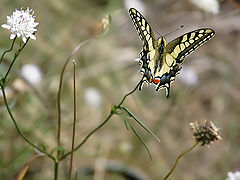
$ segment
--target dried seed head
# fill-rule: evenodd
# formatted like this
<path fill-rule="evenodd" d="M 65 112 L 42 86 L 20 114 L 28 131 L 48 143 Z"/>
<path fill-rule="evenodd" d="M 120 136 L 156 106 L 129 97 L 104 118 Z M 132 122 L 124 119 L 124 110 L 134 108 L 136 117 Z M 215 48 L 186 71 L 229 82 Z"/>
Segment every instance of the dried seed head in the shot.
<path fill-rule="evenodd" d="M 196 141 L 201 143 L 202 146 L 211 144 L 213 142 L 217 140 L 221 140 L 222 139 L 219 134 L 219 130 L 215 125 L 214 123 L 209 120 L 206 119 L 204 123 L 200 124 L 197 121 L 193 123 L 190 123 L 191 128 L 193 132 L 193 136 Z"/>
<path fill-rule="evenodd" d="M 111 23 L 111 16 L 109 14 L 105 15 L 105 16 L 102 20 L 101 25 L 104 31 L 105 29 L 106 31 L 107 27 L 108 29 Z"/>
<path fill-rule="evenodd" d="M 110 30 L 111 22 L 111 17 L 108 13 L 101 21 L 101 22 L 96 23 L 91 29 L 92 33 L 95 35 L 104 35 Z"/>

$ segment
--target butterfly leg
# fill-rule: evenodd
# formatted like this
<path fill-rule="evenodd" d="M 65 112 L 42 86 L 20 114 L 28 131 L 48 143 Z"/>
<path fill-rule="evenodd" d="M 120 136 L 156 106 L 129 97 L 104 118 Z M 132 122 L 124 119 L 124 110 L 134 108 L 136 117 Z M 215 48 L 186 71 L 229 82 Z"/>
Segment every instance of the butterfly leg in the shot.
<path fill-rule="evenodd" d="M 166 97 L 169 98 L 170 92 L 170 84 L 169 82 L 166 86 Z"/>
<path fill-rule="evenodd" d="M 145 75 L 144 75 L 141 80 L 139 86 L 139 91 L 143 90 L 142 89 L 142 87 L 144 83 L 146 80 Z"/>

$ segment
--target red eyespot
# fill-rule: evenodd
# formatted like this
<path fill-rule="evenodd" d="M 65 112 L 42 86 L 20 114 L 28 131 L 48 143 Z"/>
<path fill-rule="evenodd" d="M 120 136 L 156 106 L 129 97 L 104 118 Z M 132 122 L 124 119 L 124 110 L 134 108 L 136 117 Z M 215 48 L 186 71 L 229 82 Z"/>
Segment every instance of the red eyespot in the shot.
<path fill-rule="evenodd" d="M 151 79 L 150 77 L 150 83 L 154 82 L 153 81 L 152 77 Z"/>
<path fill-rule="evenodd" d="M 160 82 L 160 80 L 158 79 L 154 79 L 154 84 L 159 84 Z"/>

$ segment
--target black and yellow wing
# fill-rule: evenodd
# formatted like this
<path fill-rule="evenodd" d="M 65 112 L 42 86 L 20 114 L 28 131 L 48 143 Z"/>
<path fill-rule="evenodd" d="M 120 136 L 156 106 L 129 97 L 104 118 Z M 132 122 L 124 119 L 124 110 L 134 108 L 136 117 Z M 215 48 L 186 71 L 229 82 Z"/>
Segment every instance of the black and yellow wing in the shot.
<path fill-rule="evenodd" d="M 156 90 L 159 90 L 163 88 L 166 88 L 167 93 L 166 94 L 168 98 L 169 94 L 170 88 L 170 83 L 175 80 L 176 75 L 178 75 L 181 69 L 181 66 L 186 56 L 188 55 L 195 50 L 204 43 L 211 39 L 215 34 L 214 30 L 213 30 L 209 28 L 201 28 L 203 29 L 198 29 L 187 33 L 181 36 L 170 42 L 166 45 L 163 58 L 163 62 L 161 67 L 155 75 L 154 80 L 153 78 L 153 83 L 156 87 Z"/>
<path fill-rule="evenodd" d="M 153 32 L 150 26 L 146 20 L 140 12 L 133 8 L 129 8 L 129 13 L 140 39 L 141 39 L 143 43 L 143 47 L 141 52 L 140 53 L 140 57 L 139 61 L 140 65 L 140 72 L 144 74 L 143 81 L 144 82 L 150 83 L 149 80 L 151 76 L 152 69 L 149 65 L 150 61 L 152 61 L 156 55 L 156 51 L 157 41 Z M 142 85 L 141 83 L 140 88 L 141 90 Z"/>
<path fill-rule="evenodd" d="M 129 12 L 130 16 L 138 33 L 139 37 L 143 42 L 144 45 L 146 49 L 144 50 L 147 50 L 152 51 L 150 50 L 155 49 L 156 43 L 156 39 L 154 34 L 150 26 L 146 20 L 141 13 L 136 10 L 137 9 L 131 8 L 130 7 Z"/>
<path fill-rule="evenodd" d="M 209 28 L 201 28 L 203 29 L 198 29 L 187 33 L 183 35 L 168 43 L 166 47 L 166 51 L 176 60 L 176 63 L 182 64 L 184 58 L 200 46 L 204 43 L 211 39 L 215 34 L 214 30 L 213 30 Z"/>

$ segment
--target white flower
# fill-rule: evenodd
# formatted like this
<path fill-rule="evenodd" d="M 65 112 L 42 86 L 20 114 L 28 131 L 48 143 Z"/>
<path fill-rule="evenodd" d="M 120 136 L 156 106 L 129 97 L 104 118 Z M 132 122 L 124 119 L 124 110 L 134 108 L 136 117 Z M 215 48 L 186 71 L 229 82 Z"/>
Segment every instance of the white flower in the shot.
<path fill-rule="evenodd" d="M 228 176 L 226 180 L 240 180 L 240 171 L 236 171 L 235 173 L 232 172 L 228 172 Z"/>
<path fill-rule="evenodd" d="M 5 89 L 5 94 L 7 98 L 10 93 L 11 95 L 11 90 L 7 87 L 5 87 L 4 91 Z M 3 95 L 1 87 L 0 88 L 0 97 L 3 97 Z"/>
<path fill-rule="evenodd" d="M 190 86 L 193 86 L 198 84 L 198 76 L 195 70 L 187 66 L 185 66 L 181 69 L 180 73 L 179 77 L 178 77 L 180 81 L 181 81 L 186 84 Z"/>
<path fill-rule="evenodd" d="M 37 66 L 33 64 L 28 64 L 24 65 L 21 69 L 21 74 L 23 77 L 24 78 L 28 81 L 34 85 L 36 85 L 40 83 L 42 79 L 42 73 L 38 66 Z"/>
<path fill-rule="evenodd" d="M 219 2 L 216 0 L 192 0 L 192 2 L 193 4 L 207 12 L 213 13 L 214 14 L 218 14 L 219 12 Z"/>
<path fill-rule="evenodd" d="M 124 0 L 124 5 L 126 9 L 135 8 L 143 14 L 145 14 L 145 6 L 142 0 Z"/>
<path fill-rule="evenodd" d="M 85 94 L 85 99 L 87 103 L 88 104 L 94 108 L 96 108 L 100 106 L 102 102 L 102 98 L 101 95 L 97 89 L 93 88 L 90 88 L 86 89 L 86 90 L 84 94 Z"/>
<path fill-rule="evenodd" d="M 38 22 L 34 22 L 35 20 L 35 16 L 33 16 L 34 12 L 31 8 L 31 10 L 28 8 L 24 11 L 22 7 L 20 11 L 16 9 L 11 16 L 7 16 L 7 24 L 0 25 L 2 26 L 0 27 L 8 29 L 13 33 L 10 35 L 10 39 L 14 39 L 16 36 L 18 37 L 22 36 L 22 39 L 25 44 L 27 39 L 29 36 L 30 38 L 35 40 L 36 38 L 34 35 L 35 31 L 37 31 L 36 27 L 39 23 Z"/>

